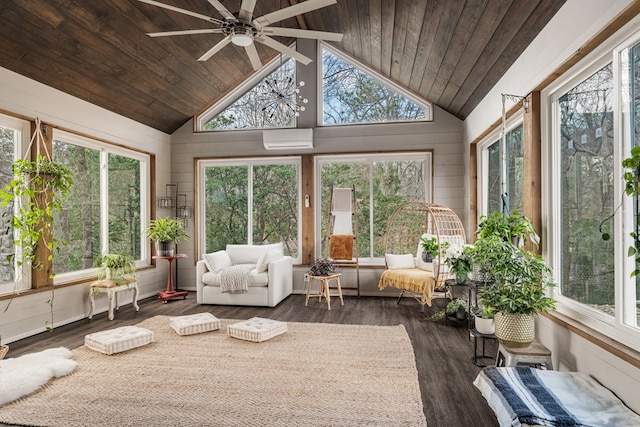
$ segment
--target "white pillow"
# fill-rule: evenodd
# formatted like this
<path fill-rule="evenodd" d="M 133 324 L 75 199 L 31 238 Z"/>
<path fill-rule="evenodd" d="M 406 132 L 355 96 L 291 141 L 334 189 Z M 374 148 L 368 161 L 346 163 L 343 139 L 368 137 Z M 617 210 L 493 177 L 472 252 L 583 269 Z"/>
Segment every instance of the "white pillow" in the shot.
<path fill-rule="evenodd" d="M 223 269 L 232 266 L 231 260 L 229 256 L 225 250 L 221 250 L 216 252 L 208 254 L 203 254 L 203 259 L 209 271 L 215 273 L 219 273 Z"/>
<path fill-rule="evenodd" d="M 415 260 L 413 255 L 411 254 L 393 255 L 395 254 L 386 254 L 385 258 L 388 269 L 415 268 Z"/>
<path fill-rule="evenodd" d="M 269 263 L 277 260 L 283 257 L 282 251 L 278 249 L 263 253 L 258 260 L 256 266 L 256 273 L 262 273 L 267 271 Z"/>

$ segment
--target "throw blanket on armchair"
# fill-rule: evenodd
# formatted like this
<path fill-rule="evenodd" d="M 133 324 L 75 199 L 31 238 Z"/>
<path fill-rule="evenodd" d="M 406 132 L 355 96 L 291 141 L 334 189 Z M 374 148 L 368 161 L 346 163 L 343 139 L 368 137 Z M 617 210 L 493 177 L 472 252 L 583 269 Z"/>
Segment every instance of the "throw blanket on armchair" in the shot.
<path fill-rule="evenodd" d="M 226 268 L 221 271 L 221 292 L 241 293 L 248 292 L 249 284 L 249 277 L 250 273 L 255 267 L 255 265 L 249 264 L 238 264 Z"/>

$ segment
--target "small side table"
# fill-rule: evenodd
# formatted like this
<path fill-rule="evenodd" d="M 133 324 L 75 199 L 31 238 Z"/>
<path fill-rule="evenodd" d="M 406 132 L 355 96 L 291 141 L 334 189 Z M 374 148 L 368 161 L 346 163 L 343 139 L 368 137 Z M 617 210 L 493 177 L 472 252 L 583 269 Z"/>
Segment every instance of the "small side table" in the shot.
<path fill-rule="evenodd" d="M 169 265 L 168 275 L 167 282 L 167 287 L 166 291 L 160 291 L 158 294 L 161 299 L 163 303 L 167 303 L 167 300 L 171 299 L 180 298 L 186 299 L 188 292 L 175 290 L 173 286 L 173 261 L 181 258 L 185 258 L 188 256 L 185 254 L 176 254 L 172 256 L 153 256 L 152 259 L 164 259 L 168 261 Z"/>
<path fill-rule="evenodd" d="M 331 296 L 339 296 L 342 306 L 344 306 L 343 298 L 340 280 L 341 272 L 326 276 L 308 276 L 305 304 L 306 307 L 310 297 L 318 297 L 320 302 L 324 296 L 327 302 L 328 310 L 331 310 L 330 301 Z M 319 286 L 318 293 L 314 294 L 310 293 L 313 280 L 319 281 Z M 329 282 L 335 279 L 338 293 L 331 294 Z"/>
<path fill-rule="evenodd" d="M 534 340 L 528 347 L 521 348 L 515 347 L 510 347 L 500 343 L 498 349 L 496 360 L 496 366 L 503 366 L 510 367 L 515 366 L 519 363 L 527 363 L 536 365 L 536 367 L 544 366 L 547 370 L 553 370 L 551 355 L 551 351 L 539 342 Z"/>
<path fill-rule="evenodd" d="M 488 355 L 486 352 L 486 340 L 492 340 L 494 341 L 498 338 L 493 334 L 485 334 L 478 332 L 475 328 L 471 328 L 469 332 L 471 337 L 473 337 L 474 353 L 473 358 L 473 362 L 476 366 L 483 367 L 490 366 L 488 365 L 479 364 L 478 361 L 480 359 L 489 359 L 494 360 L 496 356 Z M 482 353 L 478 355 L 478 339 L 482 340 Z"/>
<path fill-rule="evenodd" d="M 137 281 L 117 286 L 106 286 L 110 283 L 114 283 L 109 280 L 105 280 L 92 283 L 89 289 L 90 310 L 88 316 L 91 320 L 95 309 L 95 296 L 99 294 L 106 293 L 108 297 L 109 316 L 108 314 L 109 321 L 114 319 L 114 306 L 117 311 L 119 309 L 118 296 L 118 292 L 133 290 L 133 301 L 132 303 L 135 311 L 139 311 L 139 306 L 137 302 L 138 292 Z"/>

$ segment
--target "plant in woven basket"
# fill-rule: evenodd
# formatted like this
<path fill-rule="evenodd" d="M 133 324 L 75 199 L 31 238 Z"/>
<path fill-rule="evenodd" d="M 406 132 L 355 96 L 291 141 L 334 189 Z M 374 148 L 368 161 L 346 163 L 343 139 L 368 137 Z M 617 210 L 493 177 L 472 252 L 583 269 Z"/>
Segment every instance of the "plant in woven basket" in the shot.
<path fill-rule="evenodd" d="M 533 318 L 538 312 L 547 312 L 555 309 L 555 300 L 546 294 L 547 290 L 555 285 L 551 280 L 551 270 L 541 256 L 525 250 L 497 237 L 483 239 L 481 244 L 476 240 L 474 247 L 485 249 L 476 256 L 486 259 L 491 258 L 491 262 L 481 265 L 489 265 L 493 283 L 485 287 L 478 297 L 482 306 L 491 308 L 496 312 L 495 319 L 495 333 L 498 339 L 512 346 L 526 346 L 533 340 L 535 332 Z"/>
<path fill-rule="evenodd" d="M 337 270 L 337 266 L 332 258 L 316 258 L 310 268 L 308 272 L 309 276 L 326 276 L 334 274 Z"/>

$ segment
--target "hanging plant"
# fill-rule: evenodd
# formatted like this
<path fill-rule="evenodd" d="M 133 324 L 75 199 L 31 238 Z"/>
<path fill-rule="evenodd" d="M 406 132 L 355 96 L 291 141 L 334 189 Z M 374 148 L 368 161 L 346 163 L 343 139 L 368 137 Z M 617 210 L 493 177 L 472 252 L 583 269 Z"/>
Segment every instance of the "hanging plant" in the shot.
<path fill-rule="evenodd" d="M 54 254 L 58 252 L 62 244 L 54 237 L 53 228 L 54 212 L 62 210 L 64 201 L 69 197 L 74 182 L 72 171 L 64 165 L 53 161 L 39 154 L 34 161 L 20 159 L 15 161 L 13 165 L 14 178 L 0 193 L 0 198 L 3 208 L 12 203 L 17 203 L 18 208 L 15 212 L 11 222 L 16 237 L 14 243 L 21 251 L 21 256 L 16 262 L 18 266 L 30 266 L 35 269 L 43 269 L 46 263 L 37 257 L 37 248 L 39 244 L 45 245 L 50 251 L 48 261 L 52 260 Z M 7 257 L 10 262 L 14 262 L 14 254 Z"/>

